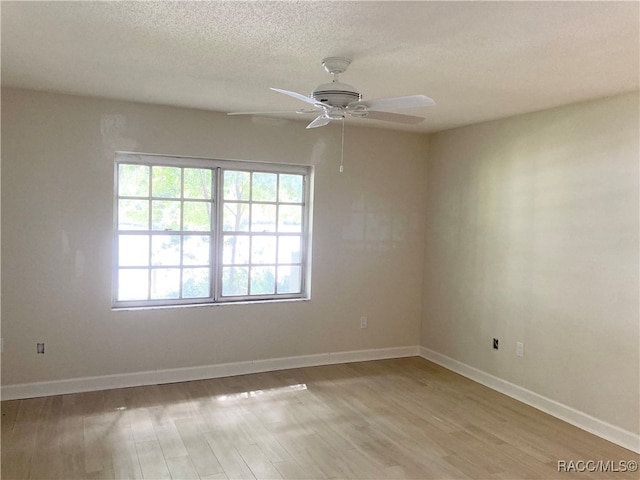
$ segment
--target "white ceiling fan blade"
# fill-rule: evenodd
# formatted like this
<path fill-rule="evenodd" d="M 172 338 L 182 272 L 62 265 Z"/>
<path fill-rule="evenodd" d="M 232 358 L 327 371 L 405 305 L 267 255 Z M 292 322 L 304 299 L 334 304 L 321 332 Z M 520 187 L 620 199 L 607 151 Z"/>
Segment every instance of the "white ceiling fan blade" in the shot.
<path fill-rule="evenodd" d="M 362 106 L 375 110 L 390 110 L 407 108 L 431 106 L 437 104 L 434 100 L 424 95 L 413 95 L 409 96 L 393 97 L 386 98 L 353 102 L 347 106 L 350 108 Z"/>
<path fill-rule="evenodd" d="M 331 119 L 324 114 L 319 116 L 309 124 L 306 128 L 308 129 L 320 127 L 324 126 L 330 123 Z"/>
<path fill-rule="evenodd" d="M 282 111 L 284 110 L 276 111 L 252 111 L 234 112 L 230 112 L 226 114 L 232 116 L 237 115 L 266 115 L 289 114 L 295 113 L 298 114 L 317 114 L 322 112 L 322 110 L 300 109 L 301 110 Z"/>
<path fill-rule="evenodd" d="M 271 88 L 271 90 L 287 95 L 302 101 L 310 104 L 315 105 L 318 103 L 313 99 L 307 96 L 294 92 L 286 90 L 275 88 Z"/>
<path fill-rule="evenodd" d="M 366 116 L 364 118 L 407 124 L 417 124 L 425 120 L 423 117 L 421 117 L 410 115 L 387 112 L 379 111 L 368 111 Z"/>

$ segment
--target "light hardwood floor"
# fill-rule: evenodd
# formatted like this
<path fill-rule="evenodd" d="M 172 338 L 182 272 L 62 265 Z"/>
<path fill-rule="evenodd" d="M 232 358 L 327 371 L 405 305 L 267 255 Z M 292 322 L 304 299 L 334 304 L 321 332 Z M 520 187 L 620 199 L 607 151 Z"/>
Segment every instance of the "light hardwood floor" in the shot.
<path fill-rule="evenodd" d="M 108 479 L 143 478 L 147 479 L 304 478 L 413 478 L 417 479 L 440 478 L 514 479 L 523 478 L 595 478 L 638 479 L 638 473 L 558 472 L 558 461 L 639 461 L 639 456 L 418 357 L 308 368 L 165 385 L 132 388 L 2 402 L 2 479 Z"/>

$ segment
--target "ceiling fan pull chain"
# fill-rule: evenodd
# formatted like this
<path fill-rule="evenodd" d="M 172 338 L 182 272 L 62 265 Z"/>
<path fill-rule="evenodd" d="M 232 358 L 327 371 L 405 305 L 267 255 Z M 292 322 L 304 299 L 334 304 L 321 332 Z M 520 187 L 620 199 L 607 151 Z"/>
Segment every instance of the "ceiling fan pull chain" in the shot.
<path fill-rule="evenodd" d="M 344 127 L 345 121 L 343 116 L 342 121 L 342 131 L 341 150 L 341 156 L 340 167 L 339 169 L 340 173 L 343 173 L 344 169 L 343 170 L 344 150 Z"/>

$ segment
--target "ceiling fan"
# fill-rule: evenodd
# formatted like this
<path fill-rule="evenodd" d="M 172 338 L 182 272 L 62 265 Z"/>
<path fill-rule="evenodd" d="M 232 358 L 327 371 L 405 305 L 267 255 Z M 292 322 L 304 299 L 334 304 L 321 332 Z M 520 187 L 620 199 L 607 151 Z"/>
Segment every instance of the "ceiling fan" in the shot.
<path fill-rule="evenodd" d="M 418 116 L 394 113 L 387 110 L 392 110 L 416 107 L 434 106 L 436 101 L 424 95 L 415 95 L 385 98 L 373 100 L 362 100 L 362 95 L 352 86 L 339 81 L 339 75 L 345 72 L 351 62 L 347 58 L 337 57 L 328 57 L 323 60 L 322 64 L 326 71 L 333 75 L 333 82 L 322 84 L 315 88 L 309 96 L 294 92 L 276 88 L 270 89 L 302 101 L 312 106 L 314 108 L 301 109 L 294 112 L 238 112 L 228 113 L 228 115 L 255 115 L 283 113 L 316 114 L 317 116 L 306 128 L 315 128 L 327 125 L 334 120 L 343 120 L 348 115 L 357 118 L 371 119 L 406 124 L 416 124 L 422 122 L 424 118 Z"/>

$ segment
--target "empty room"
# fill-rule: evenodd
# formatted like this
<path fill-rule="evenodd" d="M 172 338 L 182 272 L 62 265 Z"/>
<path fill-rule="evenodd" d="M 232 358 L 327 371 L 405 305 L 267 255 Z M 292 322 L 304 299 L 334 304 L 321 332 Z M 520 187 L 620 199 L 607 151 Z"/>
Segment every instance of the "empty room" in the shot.
<path fill-rule="evenodd" d="M 505 479 L 592 478 L 637 479 L 640 456 L 640 2 L 386 2 L 317 1 L 37 2 L 1 1 L 1 473 L 3 479 Z"/>

